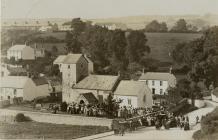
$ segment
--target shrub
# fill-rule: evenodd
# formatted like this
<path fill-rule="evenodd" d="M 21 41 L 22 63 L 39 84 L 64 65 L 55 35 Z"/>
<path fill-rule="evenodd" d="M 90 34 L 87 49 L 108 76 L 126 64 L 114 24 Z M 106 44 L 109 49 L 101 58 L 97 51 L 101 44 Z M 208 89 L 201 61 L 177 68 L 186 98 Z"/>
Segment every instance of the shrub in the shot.
<path fill-rule="evenodd" d="M 15 121 L 18 122 L 22 122 L 29 121 L 32 120 L 28 117 L 27 117 L 22 113 L 18 113 L 15 117 Z"/>
<path fill-rule="evenodd" d="M 67 110 L 67 103 L 66 102 L 62 102 L 61 105 L 61 111 L 66 112 Z"/>

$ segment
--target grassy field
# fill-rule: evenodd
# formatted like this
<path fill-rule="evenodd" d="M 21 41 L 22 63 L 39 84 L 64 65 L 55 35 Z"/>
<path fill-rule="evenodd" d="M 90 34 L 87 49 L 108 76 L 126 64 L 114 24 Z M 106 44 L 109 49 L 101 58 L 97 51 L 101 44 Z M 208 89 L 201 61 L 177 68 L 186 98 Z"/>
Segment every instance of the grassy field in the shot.
<path fill-rule="evenodd" d="M 148 40 L 147 44 L 150 46 L 151 50 L 151 54 L 150 54 L 152 58 L 157 59 L 163 62 L 172 62 L 172 58 L 169 56 L 169 52 L 171 52 L 175 46 L 177 44 L 183 42 L 191 41 L 192 40 L 201 37 L 202 34 L 190 33 L 146 33 L 146 36 Z"/>
<path fill-rule="evenodd" d="M 20 123 L 14 122 L 15 123 L 0 122 L 0 139 L 48 139 L 73 139 L 86 136 L 92 135 L 109 131 L 110 130 L 106 127 L 98 126 L 75 126 L 71 125 L 53 124 L 48 123 L 30 122 L 18 122 Z"/>

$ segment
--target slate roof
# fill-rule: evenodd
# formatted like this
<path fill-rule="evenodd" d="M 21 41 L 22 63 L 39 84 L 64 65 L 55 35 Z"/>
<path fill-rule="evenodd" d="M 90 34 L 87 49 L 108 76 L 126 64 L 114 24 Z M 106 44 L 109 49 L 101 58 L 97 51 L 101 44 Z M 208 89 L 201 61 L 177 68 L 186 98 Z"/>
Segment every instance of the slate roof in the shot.
<path fill-rule="evenodd" d="M 92 94 L 94 93 L 89 92 L 91 93 L 84 93 L 80 95 L 82 96 L 90 103 L 97 103 L 98 102 L 97 98 Z"/>
<path fill-rule="evenodd" d="M 11 47 L 7 50 L 13 51 L 14 50 L 22 50 L 26 47 L 30 47 L 29 46 L 23 45 L 15 45 Z"/>
<path fill-rule="evenodd" d="M 78 89 L 86 89 L 97 90 L 101 90 L 110 91 L 114 89 L 119 79 L 119 76 L 100 75 L 90 75 L 86 77 L 74 86 L 73 88 Z"/>
<path fill-rule="evenodd" d="M 63 62 L 67 55 L 59 55 L 54 61 L 53 63 L 55 64 L 59 63 L 63 63 Z"/>
<path fill-rule="evenodd" d="M 176 77 L 172 74 L 168 73 L 156 72 L 148 72 L 146 73 L 141 75 L 139 79 L 140 80 L 155 80 L 168 81 L 169 85 L 171 86 L 175 86 L 176 84 Z"/>
<path fill-rule="evenodd" d="M 69 54 L 64 58 L 63 63 L 66 64 L 76 64 L 82 56 L 82 54 Z"/>
<path fill-rule="evenodd" d="M 36 86 L 47 84 L 49 83 L 47 82 L 46 78 L 42 77 L 37 77 L 39 78 L 32 78 L 32 79 Z"/>
<path fill-rule="evenodd" d="M 128 96 L 136 96 L 141 93 L 143 92 L 144 93 L 150 93 L 151 95 L 151 92 L 149 88 L 148 87 L 145 82 L 138 81 L 122 80 L 119 84 L 115 92 L 114 93 L 115 95 Z"/>
<path fill-rule="evenodd" d="M 29 78 L 25 76 L 7 76 L 5 77 L 0 77 L 0 87 L 5 88 L 24 88 L 24 87 L 27 82 Z"/>

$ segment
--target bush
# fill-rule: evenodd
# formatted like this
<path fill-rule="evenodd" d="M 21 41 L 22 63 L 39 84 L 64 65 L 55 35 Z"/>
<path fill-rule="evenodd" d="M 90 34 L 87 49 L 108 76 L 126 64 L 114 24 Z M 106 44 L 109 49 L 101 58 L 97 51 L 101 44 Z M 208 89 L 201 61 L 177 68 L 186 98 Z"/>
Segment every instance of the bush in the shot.
<path fill-rule="evenodd" d="M 18 122 L 22 122 L 29 121 L 32 120 L 28 117 L 24 116 L 24 114 L 22 113 L 18 113 L 15 117 L 15 121 Z"/>
<path fill-rule="evenodd" d="M 61 105 L 61 111 L 66 112 L 67 110 L 67 103 L 66 102 L 62 102 Z"/>

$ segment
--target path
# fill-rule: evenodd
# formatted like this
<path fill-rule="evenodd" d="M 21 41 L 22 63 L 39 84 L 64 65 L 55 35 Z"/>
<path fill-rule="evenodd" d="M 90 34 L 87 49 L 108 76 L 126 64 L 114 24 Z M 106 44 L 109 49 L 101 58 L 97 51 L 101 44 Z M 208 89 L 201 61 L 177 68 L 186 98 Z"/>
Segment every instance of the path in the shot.
<path fill-rule="evenodd" d="M 130 140 L 134 139 L 141 140 L 193 140 L 192 137 L 193 133 L 198 130 L 200 129 L 200 125 L 201 124 L 195 125 L 195 120 L 196 115 L 200 116 L 205 115 L 210 112 L 217 106 L 218 106 L 218 103 L 210 102 L 212 101 L 205 100 L 206 105 L 205 107 L 194 111 L 187 114 L 188 117 L 189 115 L 190 124 L 195 126 L 190 130 L 188 131 L 180 130 L 180 128 L 171 128 L 170 130 L 166 130 L 162 129 L 163 130 L 157 130 L 153 127 L 149 127 L 141 129 L 132 133 L 127 133 L 123 136 L 117 136 L 113 135 L 108 137 L 100 138 L 98 139 L 103 140 L 118 140 L 116 139 L 123 140 Z"/>

